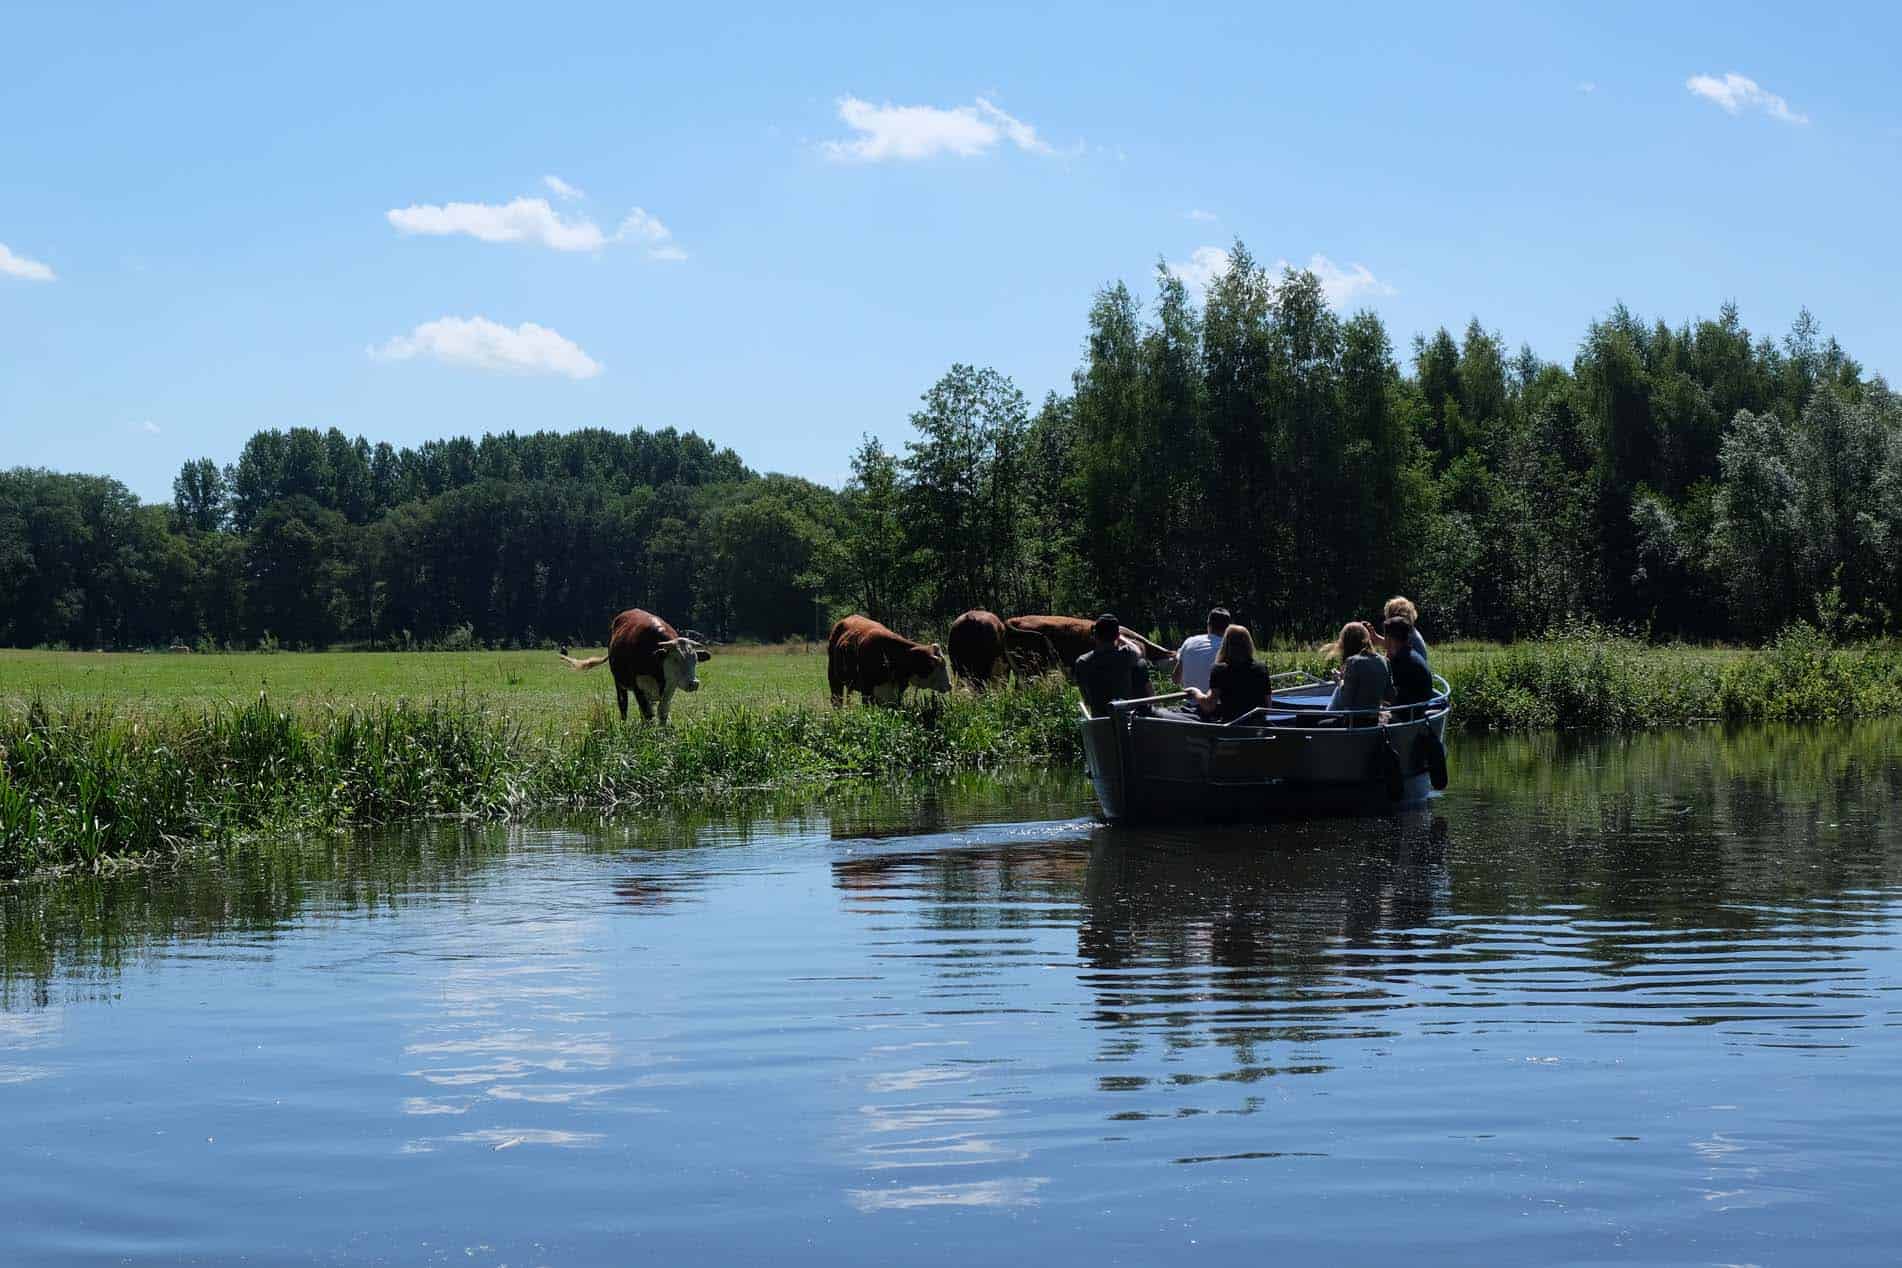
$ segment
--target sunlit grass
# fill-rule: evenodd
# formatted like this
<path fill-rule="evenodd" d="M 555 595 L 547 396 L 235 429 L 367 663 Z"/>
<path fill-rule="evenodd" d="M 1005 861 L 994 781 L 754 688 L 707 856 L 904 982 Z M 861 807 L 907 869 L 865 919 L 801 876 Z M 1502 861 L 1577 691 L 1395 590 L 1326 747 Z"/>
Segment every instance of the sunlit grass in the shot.
<path fill-rule="evenodd" d="M 528 718 L 475 696 L 286 707 L 274 699 L 123 710 L 101 701 L 0 708 L 0 875 L 128 857 L 161 857 L 191 845 L 276 830 L 387 822 L 422 816 L 506 818 L 538 810 L 578 809 L 614 811 L 686 801 L 707 807 L 786 790 L 830 791 L 841 783 L 998 768 L 1025 762 L 1074 762 L 1078 751 L 1073 692 L 1053 680 L 1013 691 L 915 700 L 897 709 L 791 703 L 739 704 L 678 717 L 671 728 L 624 723 L 598 699 L 569 719 Z"/>
<path fill-rule="evenodd" d="M 708 665 L 705 689 L 679 698 L 671 729 L 618 720 L 606 670 L 577 675 L 547 653 L 126 657 L 28 653 L 0 655 L 0 875 L 169 854 L 196 844 L 278 831 L 437 816 L 501 818 L 560 808 L 611 811 L 683 803 L 714 807 L 763 793 L 826 796 L 842 784 L 1079 759 L 1074 690 L 1055 677 L 1007 690 L 914 698 L 902 708 L 828 708 L 822 652 L 730 648 Z M 1762 651 L 1657 647 L 1591 630 L 1505 648 L 1436 648 L 1433 666 L 1453 685 L 1456 726 L 1466 729 L 1621 731 L 1706 721 L 1827 721 L 1902 713 L 1902 658 L 1885 646 L 1832 649 L 1814 631 L 1799 626 Z M 1271 652 L 1275 667 L 1321 667 L 1312 651 Z"/>
<path fill-rule="evenodd" d="M 278 704 L 301 709 L 378 700 L 468 698 L 521 717 L 584 717 L 596 703 L 613 704 L 613 683 L 606 665 L 582 674 L 566 668 L 552 651 L 172 654 L 57 652 L 0 650 L 0 706 L 22 706 L 34 698 L 65 703 L 108 702 L 121 710 L 166 710 L 177 705 L 244 704 L 265 692 Z M 713 659 L 701 667 L 702 691 L 675 696 L 675 717 L 689 717 L 741 703 L 825 702 L 826 684 L 824 644 L 717 647 Z M 577 658 L 604 650 L 575 648 Z"/>

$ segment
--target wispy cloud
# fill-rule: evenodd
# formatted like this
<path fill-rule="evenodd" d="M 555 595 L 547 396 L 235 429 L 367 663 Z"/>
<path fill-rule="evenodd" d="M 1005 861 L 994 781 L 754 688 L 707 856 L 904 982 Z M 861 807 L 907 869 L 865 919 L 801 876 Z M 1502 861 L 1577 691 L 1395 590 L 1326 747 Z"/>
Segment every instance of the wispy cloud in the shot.
<path fill-rule="evenodd" d="M 672 261 L 686 259 L 686 254 L 673 241 L 671 232 L 658 218 L 637 206 L 621 224 L 615 235 L 617 241 L 625 240 L 643 244 L 650 259 Z"/>
<path fill-rule="evenodd" d="M 1365 264 L 1355 263 L 1343 267 L 1318 251 L 1309 258 L 1304 270 L 1315 275 L 1329 304 L 1337 308 L 1358 297 L 1396 295 L 1395 287 L 1377 278 Z M 1215 246 L 1203 246 L 1194 250 L 1187 260 L 1167 263 L 1168 270 L 1192 289 L 1205 292 L 1215 279 L 1228 270 L 1231 258 L 1228 250 Z M 1285 259 L 1278 259 L 1269 271 L 1274 276 L 1292 265 Z"/>
<path fill-rule="evenodd" d="M 1227 250 L 1214 246 L 1204 246 L 1194 249 L 1186 261 L 1170 261 L 1167 266 L 1169 271 L 1191 289 L 1205 292 L 1217 277 L 1227 272 L 1231 257 Z"/>
<path fill-rule="evenodd" d="M 56 276 L 52 268 L 44 263 L 13 253 L 4 243 L 0 243 L 0 274 L 31 281 L 54 281 Z"/>
<path fill-rule="evenodd" d="M 544 198 L 519 197 L 505 204 L 456 202 L 440 205 L 422 204 L 388 211 L 385 218 L 401 233 L 428 236 L 468 236 L 491 243 L 529 243 L 564 252 L 597 251 L 622 241 L 643 244 L 650 259 L 675 260 L 687 258 L 661 220 L 637 206 L 612 236 L 586 217 L 566 219 Z M 580 197 L 582 192 L 550 175 L 543 181 L 563 197 Z"/>
<path fill-rule="evenodd" d="M 148 419 L 141 422 L 138 426 L 140 431 L 150 435 L 157 435 L 161 434 L 161 428 L 154 422 Z"/>
<path fill-rule="evenodd" d="M 1593 81 L 1581 81 L 1576 84 L 1576 89 L 1579 93 L 1588 95 L 1596 92 L 1597 84 Z"/>
<path fill-rule="evenodd" d="M 1186 219 L 1196 222 L 1211 223 L 1218 221 L 1218 217 L 1215 213 L 1201 209 L 1192 209 L 1184 213 Z"/>
<path fill-rule="evenodd" d="M 1376 277 L 1363 263 L 1353 263 L 1344 267 L 1337 264 L 1323 254 L 1314 253 L 1305 268 L 1316 276 L 1329 303 L 1338 307 L 1353 299 L 1368 296 L 1390 296 L 1398 293 L 1394 287 Z M 1286 267 L 1287 261 L 1279 261 L 1277 267 Z"/>
<path fill-rule="evenodd" d="M 586 197 L 585 192 L 554 175 L 544 175 L 543 180 L 543 185 L 561 199 L 568 200 L 580 200 Z"/>
<path fill-rule="evenodd" d="M 373 359 L 402 362 L 423 356 L 453 366 L 522 374 L 557 374 L 581 381 L 601 374 L 602 366 L 571 341 L 551 329 L 529 322 L 512 328 L 483 318 L 446 317 L 420 324 L 409 335 L 397 336 L 369 349 Z"/>
<path fill-rule="evenodd" d="M 530 242 L 561 251 L 594 251 L 604 246 L 607 240 L 599 227 L 587 219 L 565 221 L 544 198 L 517 198 L 505 204 L 454 202 L 443 205 L 415 205 L 386 212 L 389 223 L 403 233 L 431 236 L 467 235 L 491 243 Z"/>
<path fill-rule="evenodd" d="M 966 158 L 985 155 L 1006 141 L 1024 151 L 1041 155 L 1054 154 L 1053 148 L 1040 138 L 1033 126 L 1009 114 L 981 96 L 973 105 L 952 107 L 877 105 L 848 95 L 837 102 L 839 118 L 857 135 L 849 139 L 824 142 L 822 152 L 835 161 L 864 162 L 923 160 L 946 154 Z"/>
<path fill-rule="evenodd" d="M 1784 97 L 1767 91 L 1753 80 L 1733 71 L 1719 77 L 1708 75 L 1692 75 L 1685 83 L 1692 94 L 1709 101 L 1735 116 L 1748 109 L 1760 110 L 1774 119 L 1794 124 L 1805 124 L 1809 121 L 1807 115 L 1794 111 Z"/>

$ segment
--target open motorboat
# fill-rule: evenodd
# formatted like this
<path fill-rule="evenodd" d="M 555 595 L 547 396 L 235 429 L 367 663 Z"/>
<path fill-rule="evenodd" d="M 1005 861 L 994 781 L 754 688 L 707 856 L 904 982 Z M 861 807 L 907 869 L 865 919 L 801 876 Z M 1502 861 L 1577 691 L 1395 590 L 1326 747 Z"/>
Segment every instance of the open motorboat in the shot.
<path fill-rule="evenodd" d="M 1186 692 L 1113 702 L 1109 717 L 1084 716 L 1080 724 L 1086 760 L 1103 816 L 1110 821 L 1268 818 L 1307 812 L 1378 810 L 1421 800 L 1445 783 L 1444 731 L 1452 699 L 1445 679 L 1433 677 L 1434 695 L 1424 703 L 1399 708 L 1334 711 L 1327 708 L 1334 684 L 1299 672 L 1274 676 L 1271 704 L 1226 724 L 1207 723 L 1171 706 L 1187 699 Z"/>

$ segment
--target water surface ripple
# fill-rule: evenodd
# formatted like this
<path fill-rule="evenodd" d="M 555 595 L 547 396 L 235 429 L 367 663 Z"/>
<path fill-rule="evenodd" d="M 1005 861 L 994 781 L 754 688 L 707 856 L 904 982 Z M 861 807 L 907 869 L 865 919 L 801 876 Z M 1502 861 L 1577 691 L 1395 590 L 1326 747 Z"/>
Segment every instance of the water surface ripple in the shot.
<path fill-rule="evenodd" d="M 1242 1262 L 1889 1263 L 1902 1230 L 1890 1155 L 1902 1132 L 1902 730 L 1687 732 L 1614 741 L 1460 740 L 1450 793 L 1404 815 L 1219 829 L 1117 830 L 1092 823 L 1085 787 L 1064 774 L 921 787 L 753 818 L 409 830 L 196 860 L 162 873 L 17 885 L 0 893 L 0 1262 L 624 1263 L 692 1254 L 709 1263 Z"/>

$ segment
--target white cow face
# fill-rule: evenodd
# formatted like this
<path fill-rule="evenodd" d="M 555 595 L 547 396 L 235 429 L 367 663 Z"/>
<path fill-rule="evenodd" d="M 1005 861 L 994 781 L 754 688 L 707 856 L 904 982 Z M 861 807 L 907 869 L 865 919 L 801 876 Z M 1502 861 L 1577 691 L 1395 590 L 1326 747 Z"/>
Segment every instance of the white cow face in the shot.
<path fill-rule="evenodd" d="M 662 666 L 664 677 L 664 687 L 670 691 L 676 689 L 694 693 L 700 687 L 697 670 L 699 662 L 709 658 L 710 653 L 685 637 L 662 641 Z"/>
<path fill-rule="evenodd" d="M 915 688 L 947 693 L 951 690 L 950 666 L 939 645 L 934 643 L 929 648 L 931 667 L 928 672 L 912 676 L 911 683 Z"/>

